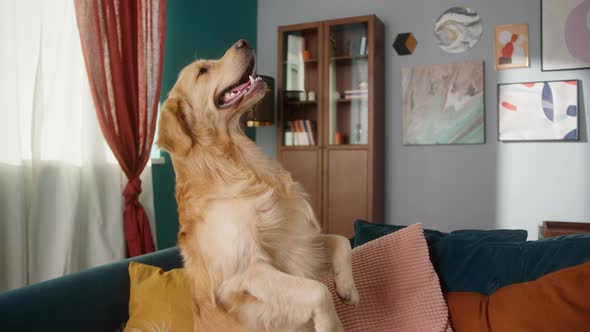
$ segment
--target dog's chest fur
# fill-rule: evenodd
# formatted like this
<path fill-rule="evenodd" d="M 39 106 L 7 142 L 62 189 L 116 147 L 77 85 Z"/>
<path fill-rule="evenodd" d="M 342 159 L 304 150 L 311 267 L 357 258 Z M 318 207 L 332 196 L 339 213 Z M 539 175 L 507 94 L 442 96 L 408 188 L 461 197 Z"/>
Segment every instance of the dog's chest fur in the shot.
<path fill-rule="evenodd" d="M 182 173 L 177 184 L 177 200 L 179 204 L 179 215 L 181 227 L 179 234 L 179 244 L 185 258 L 185 266 L 199 271 L 193 273 L 205 273 L 212 278 L 209 287 L 217 288 L 227 279 L 236 274 L 241 273 L 256 262 L 267 261 L 281 271 L 294 275 L 317 279 L 327 265 L 323 249 L 317 237 L 320 232 L 319 226 L 300 186 L 277 164 L 265 158 L 256 160 L 256 165 L 252 165 L 246 156 L 237 154 L 232 158 L 217 160 L 195 168 L 203 176 L 190 176 L 191 181 L 182 181 Z M 205 170 L 213 166 L 220 168 Z"/>

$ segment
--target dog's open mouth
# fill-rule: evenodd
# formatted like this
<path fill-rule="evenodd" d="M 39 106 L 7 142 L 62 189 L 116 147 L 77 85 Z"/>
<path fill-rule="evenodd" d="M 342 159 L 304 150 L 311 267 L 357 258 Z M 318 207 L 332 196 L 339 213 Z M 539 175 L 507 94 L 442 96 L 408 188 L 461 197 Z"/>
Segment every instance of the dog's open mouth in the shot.
<path fill-rule="evenodd" d="M 264 83 L 260 77 L 254 77 L 254 59 L 245 71 L 241 78 L 234 84 L 223 90 L 216 99 L 217 108 L 225 109 L 238 104 L 253 91 L 260 87 Z"/>

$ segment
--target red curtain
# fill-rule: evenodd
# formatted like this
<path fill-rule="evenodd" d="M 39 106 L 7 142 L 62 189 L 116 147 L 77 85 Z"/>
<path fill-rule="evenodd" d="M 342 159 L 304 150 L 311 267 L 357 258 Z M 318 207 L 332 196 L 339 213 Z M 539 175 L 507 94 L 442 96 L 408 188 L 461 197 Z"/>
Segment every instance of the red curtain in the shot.
<path fill-rule="evenodd" d="M 75 0 L 75 7 L 86 66 L 98 120 L 104 136 L 128 179 L 123 195 L 125 199 L 124 225 L 128 254 L 131 258 L 155 250 L 148 218 L 138 199 L 141 189 L 140 175 L 148 162 L 154 136 L 160 90 L 165 31 L 165 0 Z"/>

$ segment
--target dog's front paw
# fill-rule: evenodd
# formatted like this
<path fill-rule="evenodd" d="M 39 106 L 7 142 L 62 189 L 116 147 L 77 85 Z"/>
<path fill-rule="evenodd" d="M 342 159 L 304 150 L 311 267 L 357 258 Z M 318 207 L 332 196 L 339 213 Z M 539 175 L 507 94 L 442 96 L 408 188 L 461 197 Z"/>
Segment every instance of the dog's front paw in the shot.
<path fill-rule="evenodd" d="M 345 287 L 338 287 L 338 283 L 336 286 L 337 290 L 337 293 L 342 302 L 348 305 L 355 306 L 359 303 L 359 295 L 357 290 L 354 284 L 351 285 L 353 286 Z"/>
<path fill-rule="evenodd" d="M 336 291 L 339 297 L 344 304 L 355 306 L 359 303 L 359 295 L 354 282 L 351 275 L 347 274 L 336 274 L 334 279 Z"/>

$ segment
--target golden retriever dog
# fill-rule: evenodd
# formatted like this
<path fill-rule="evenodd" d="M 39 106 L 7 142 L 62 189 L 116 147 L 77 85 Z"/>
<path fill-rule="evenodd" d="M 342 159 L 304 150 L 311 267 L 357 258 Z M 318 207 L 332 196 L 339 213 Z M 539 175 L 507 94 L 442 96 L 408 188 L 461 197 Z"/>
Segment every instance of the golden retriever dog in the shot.
<path fill-rule="evenodd" d="M 257 103 L 268 90 L 261 78 L 254 78 L 255 56 L 247 41 L 240 40 L 227 50 L 221 60 L 197 60 L 183 69 L 163 106 L 159 122 L 158 145 L 170 153 L 176 175 L 176 194 L 180 223 L 178 239 L 186 270 L 192 281 L 195 331 L 343 331 L 328 288 L 318 280 L 323 273 L 333 271 L 337 293 L 343 302 L 354 306 L 359 300 L 352 276 L 350 243 L 345 237 L 323 234 L 302 188 L 280 164 L 270 159 L 240 129 L 240 117 Z"/>

